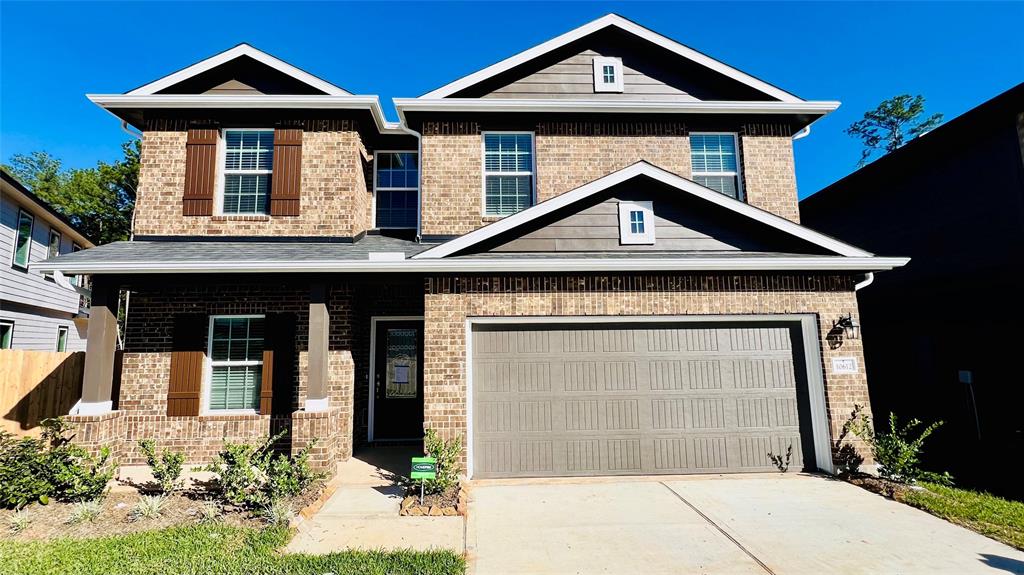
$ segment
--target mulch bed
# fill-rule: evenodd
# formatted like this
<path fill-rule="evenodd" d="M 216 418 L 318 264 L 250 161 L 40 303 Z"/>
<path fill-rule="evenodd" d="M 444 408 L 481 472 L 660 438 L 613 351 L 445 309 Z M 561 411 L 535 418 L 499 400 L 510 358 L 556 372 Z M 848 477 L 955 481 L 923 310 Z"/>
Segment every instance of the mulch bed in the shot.
<path fill-rule="evenodd" d="M 875 493 L 899 501 L 904 494 L 913 488 L 910 486 L 867 474 L 857 474 L 843 478 L 848 482 Z"/>
<path fill-rule="evenodd" d="M 400 507 L 400 515 L 407 516 L 446 516 L 465 515 L 465 492 L 457 485 L 443 493 L 425 495 L 421 505 L 420 500 L 419 486 L 411 486 L 407 488 L 407 494 Z"/>

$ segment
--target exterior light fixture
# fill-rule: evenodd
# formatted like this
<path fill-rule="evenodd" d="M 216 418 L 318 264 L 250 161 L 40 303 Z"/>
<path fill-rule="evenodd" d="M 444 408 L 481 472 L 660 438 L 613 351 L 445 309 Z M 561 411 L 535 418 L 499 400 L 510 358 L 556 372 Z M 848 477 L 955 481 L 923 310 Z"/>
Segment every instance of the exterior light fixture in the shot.
<path fill-rule="evenodd" d="M 845 339 L 855 340 L 860 338 L 860 323 L 848 313 L 847 315 L 840 318 L 834 325 L 837 328 L 841 328 Z"/>

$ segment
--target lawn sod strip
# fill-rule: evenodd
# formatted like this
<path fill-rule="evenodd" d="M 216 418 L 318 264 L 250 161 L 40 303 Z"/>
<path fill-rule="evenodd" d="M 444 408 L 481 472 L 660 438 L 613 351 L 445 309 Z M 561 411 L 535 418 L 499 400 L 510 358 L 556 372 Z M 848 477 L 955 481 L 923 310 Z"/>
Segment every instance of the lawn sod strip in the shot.
<path fill-rule="evenodd" d="M 64 540 L 24 543 L 0 540 L 0 565 L 5 575 L 143 575 L 237 574 L 242 575 L 284 574 L 407 575 L 462 575 L 465 570 L 464 558 L 452 551 L 351 551 L 321 555 L 281 554 L 278 550 L 287 543 L 291 533 L 283 527 L 272 527 L 260 530 L 219 525 L 185 526 L 128 535 L 88 540 Z"/>
<path fill-rule="evenodd" d="M 1007 500 L 987 493 L 979 492 L 922 482 L 925 491 L 908 490 L 897 498 L 901 501 L 926 511 L 939 517 L 1024 551 L 1024 502 Z"/>

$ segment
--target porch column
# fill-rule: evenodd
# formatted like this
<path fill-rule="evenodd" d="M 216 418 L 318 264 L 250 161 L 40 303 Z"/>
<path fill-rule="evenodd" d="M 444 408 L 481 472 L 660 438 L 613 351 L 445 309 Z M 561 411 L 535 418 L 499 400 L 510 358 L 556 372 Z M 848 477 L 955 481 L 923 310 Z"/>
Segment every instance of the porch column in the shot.
<path fill-rule="evenodd" d="M 330 320 L 327 305 L 327 286 L 323 283 L 312 283 L 310 290 L 308 351 L 308 374 L 307 397 L 305 404 L 305 411 L 325 411 L 329 408 L 328 389 L 328 360 Z"/>
<path fill-rule="evenodd" d="M 91 304 L 88 323 L 86 353 L 84 368 L 82 394 L 78 415 L 97 415 L 112 412 L 112 399 L 111 395 L 117 335 L 117 321 L 118 291 L 114 282 L 103 276 L 94 276 L 93 280 Z"/>

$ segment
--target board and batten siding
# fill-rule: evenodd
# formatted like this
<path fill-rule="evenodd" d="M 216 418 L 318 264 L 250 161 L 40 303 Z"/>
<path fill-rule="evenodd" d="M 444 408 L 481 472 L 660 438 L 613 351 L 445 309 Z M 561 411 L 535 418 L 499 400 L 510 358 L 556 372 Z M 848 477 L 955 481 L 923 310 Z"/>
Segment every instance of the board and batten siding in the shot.
<path fill-rule="evenodd" d="M 683 208 L 667 201 L 654 201 L 655 241 L 654 245 L 620 245 L 618 205 L 620 201 L 651 199 L 641 194 L 621 194 L 586 208 L 492 249 L 495 252 L 605 252 L 624 251 L 628 252 L 647 251 L 738 251 L 744 248 L 742 241 L 724 227 L 707 221 L 699 222 L 700 230 Z"/>
<path fill-rule="evenodd" d="M 603 55 L 590 48 L 493 91 L 483 96 L 489 98 L 551 98 L 564 97 L 594 99 L 616 99 L 698 101 L 695 97 L 683 90 L 645 74 L 623 63 L 623 93 L 610 92 L 594 93 L 593 58 Z"/>
<path fill-rule="evenodd" d="M 63 288 L 37 272 L 23 270 L 12 267 L 13 252 L 20 206 L 9 196 L 4 194 L 0 200 L 0 308 L 6 308 L 8 302 L 39 307 L 72 314 L 79 311 L 79 296 L 77 292 Z M 30 262 L 38 262 L 47 259 L 48 242 L 51 226 L 31 205 L 23 208 L 34 216 L 32 239 L 29 258 Z M 72 252 L 73 240 L 66 234 L 62 234 L 60 250 L 62 254 Z"/>

